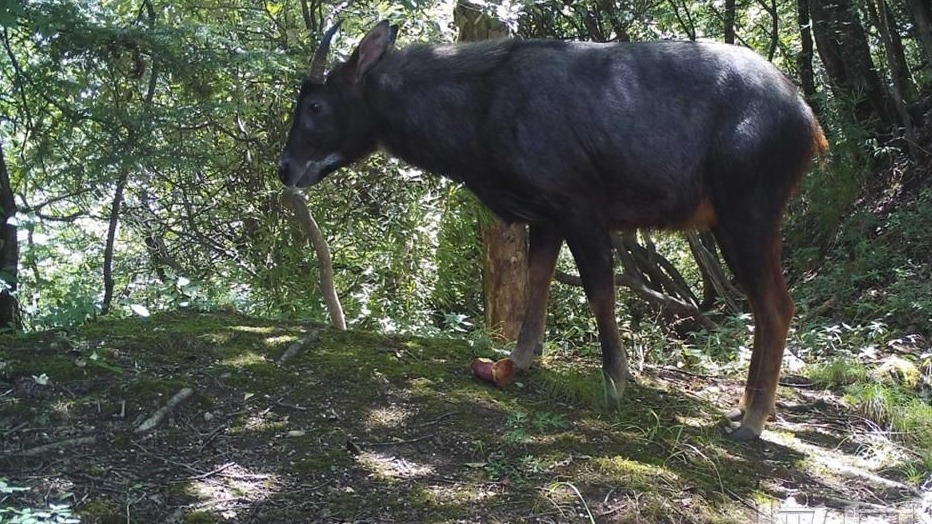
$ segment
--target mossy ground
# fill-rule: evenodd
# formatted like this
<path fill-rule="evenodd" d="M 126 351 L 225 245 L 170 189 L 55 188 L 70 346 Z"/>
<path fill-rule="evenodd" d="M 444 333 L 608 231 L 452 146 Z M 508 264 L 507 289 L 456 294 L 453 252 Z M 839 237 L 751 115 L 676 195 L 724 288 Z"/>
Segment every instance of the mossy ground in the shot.
<path fill-rule="evenodd" d="M 698 376 L 664 368 L 645 369 L 627 393 L 625 407 L 612 411 L 601 405 L 598 361 L 549 357 L 505 391 L 479 384 L 469 373 L 474 350 L 457 341 L 390 337 L 267 321 L 230 314 L 181 312 L 148 318 L 96 322 L 73 330 L 0 340 L 0 475 L 8 485 L 31 489 L 4 495 L 0 508 L 39 508 L 64 500 L 84 522 L 730 522 L 772 522 L 777 508 L 825 506 L 839 523 L 844 512 L 916 513 L 918 493 L 903 476 L 870 452 L 870 428 L 834 395 L 800 388 L 780 388 L 781 414 L 761 441 L 745 445 L 729 442 L 717 420 L 741 392 L 741 378 Z M 138 435 L 132 430 L 184 386 L 195 393 L 153 431 Z M 292 343 L 312 333 L 302 351 L 280 366 L 278 359 Z M 36 447 L 86 437 L 95 439 L 31 454 Z"/>

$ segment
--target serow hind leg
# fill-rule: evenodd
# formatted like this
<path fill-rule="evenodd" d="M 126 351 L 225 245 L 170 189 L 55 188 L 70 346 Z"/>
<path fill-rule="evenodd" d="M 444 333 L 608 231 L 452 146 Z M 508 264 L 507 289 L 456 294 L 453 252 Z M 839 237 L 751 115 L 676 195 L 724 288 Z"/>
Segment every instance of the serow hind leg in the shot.
<path fill-rule="evenodd" d="M 568 231 L 566 235 L 567 243 L 575 259 L 589 304 L 597 323 L 602 354 L 602 365 L 605 397 L 608 405 L 617 406 L 630 378 L 626 355 L 623 349 L 615 315 L 615 297 L 612 249 L 608 230 L 599 228 L 597 223 L 588 223 L 584 227 Z"/>
<path fill-rule="evenodd" d="M 776 230 L 763 235 L 758 232 L 745 231 L 740 237 L 727 230 L 715 231 L 727 260 L 739 282 L 746 291 L 752 310 L 754 325 L 754 341 L 750 367 L 744 392 L 737 408 L 726 414 L 732 421 L 740 421 L 740 426 L 729 435 L 735 441 L 749 441 L 759 437 L 768 418 L 774 413 L 776 392 L 788 330 L 795 309 L 783 276 L 780 258 L 781 247 L 779 234 Z"/>

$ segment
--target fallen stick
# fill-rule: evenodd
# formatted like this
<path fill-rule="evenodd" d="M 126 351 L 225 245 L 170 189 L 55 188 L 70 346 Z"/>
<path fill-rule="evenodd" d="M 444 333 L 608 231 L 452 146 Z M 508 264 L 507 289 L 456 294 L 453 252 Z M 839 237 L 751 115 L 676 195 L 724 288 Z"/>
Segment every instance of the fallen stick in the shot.
<path fill-rule="evenodd" d="M 80 437 L 78 438 L 70 439 L 43 445 L 26 450 L 21 453 L 21 456 L 30 457 L 40 455 L 50 451 L 62 448 L 96 443 L 96 437 Z"/>
<path fill-rule="evenodd" d="M 134 433 L 143 433 L 155 428 L 176 406 L 190 397 L 194 392 L 192 388 L 187 387 L 182 389 L 171 398 L 166 405 L 161 408 L 139 425 L 134 431 Z"/>
<path fill-rule="evenodd" d="M 319 341 L 320 337 L 315 330 L 304 337 L 291 344 L 278 360 L 277 364 L 281 366 L 288 360 L 294 356 L 300 351 L 304 349 L 309 344 Z"/>

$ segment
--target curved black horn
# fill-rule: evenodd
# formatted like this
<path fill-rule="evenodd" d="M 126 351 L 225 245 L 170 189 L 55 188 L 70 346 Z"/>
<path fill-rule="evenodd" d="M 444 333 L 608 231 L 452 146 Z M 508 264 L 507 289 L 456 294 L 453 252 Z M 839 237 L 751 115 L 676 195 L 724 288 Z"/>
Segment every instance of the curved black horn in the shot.
<path fill-rule="evenodd" d="M 325 32 L 317 49 L 314 54 L 309 66 L 308 77 L 313 80 L 322 82 L 324 79 L 324 74 L 331 40 L 343 20 L 339 20 Z"/>

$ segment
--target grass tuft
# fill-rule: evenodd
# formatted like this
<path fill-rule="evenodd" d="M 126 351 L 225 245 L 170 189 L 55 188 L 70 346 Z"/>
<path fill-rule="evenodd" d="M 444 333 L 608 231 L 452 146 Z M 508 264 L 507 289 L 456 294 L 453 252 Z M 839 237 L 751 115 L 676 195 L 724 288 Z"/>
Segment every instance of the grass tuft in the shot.
<path fill-rule="evenodd" d="M 869 375 L 867 368 L 860 362 L 850 357 L 840 357 L 823 363 L 810 366 L 808 370 L 808 376 L 814 383 L 824 388 L 833 389 L 857 383 L 866 382 Z"/>

